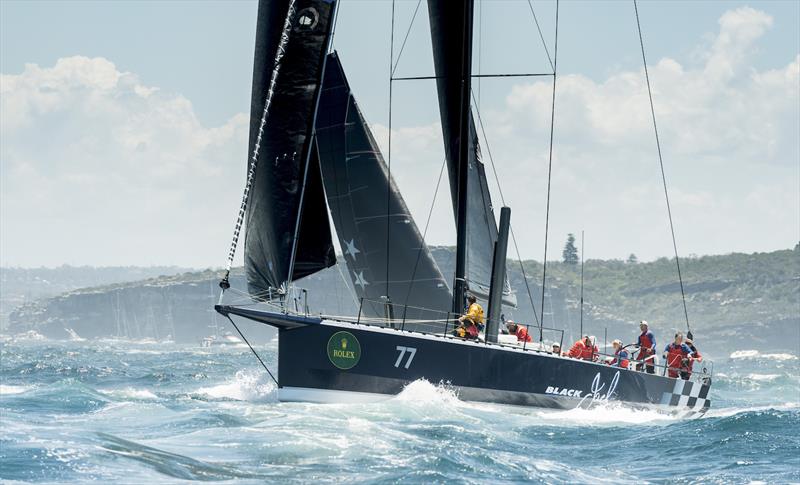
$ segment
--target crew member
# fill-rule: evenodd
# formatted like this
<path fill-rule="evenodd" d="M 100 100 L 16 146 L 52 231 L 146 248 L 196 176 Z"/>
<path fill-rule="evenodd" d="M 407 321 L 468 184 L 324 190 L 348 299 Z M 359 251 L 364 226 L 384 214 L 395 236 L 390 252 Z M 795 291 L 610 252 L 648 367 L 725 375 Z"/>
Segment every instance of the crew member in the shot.
<path fill-rule="evenodd" d="M 693 365 L 694 361 L 702 362 L 702 356 L 693 344 L 693 340 L 687 337 L 684 342 L 688 346 L 692 353 L 693 358 L 689 359 L 686 370 L 681 372 L 681 379 L 687 380 L 691 377 Z"/>
<path fill-rule="evenodd" d="M 653 333 L 649 330 L 647 321 L 643 320 L 640 323 L 640 327 L 641 333 L 638 337 L 637 343 L 639 347 L 639 351 L 636 357 L 637 360 L 645 362 L 643 364 L 637 364 L 637 370 L 641 370 L 643 365 L 648 373 L 653 374 L 655 371 L 655 365 L 654 361 L 656 353 L 656 341 Z"/>
<path fill-rule="evenodd" d="M 475 296 L 471 295 L 467 298 L 469 305 L 467 311 L 465 314 L 458 318 L 459 326 L 456 330 L 456 335 L 471 339 L 477 339 L 479 330 L 484 325 L 484 312 L 482 307 L 478 304 Z"/>
<path fill-rule="evenodd" d="M 510 320 L 506 323 L 506 327 L 509 332 L 509 334 L 516 335 L 518 342 L 532 342 L 532 337 L 528 333 L 527 328 L 514 322 Z"/>
<path fill-rule="evenodd" d="M 593 343 L 594 339 L 589 337 L 588 335 L 584 335 L 582 339 L 576 341 L 569 351 L 567 355 L 574 358 L 592 361 L 599 352 L 597 347 Z"/>
<path fill-rule="evenodd" d="M 562 355 L 561 350 L 560 344 L 556 343 L 553 343 L 552 346 L 552 353 L 556 355 Z"/>
<path fill-rule="evenodd" d="M 628 368 L 629 362 L 629 353 L 625 350 L 621 341 L 617 339 L 612 342 L 612 345 L 615 351 L 613 360 L 609 361 L 608 363 L 613 366 L 624 368 Z"/>
<path fill-rule="evenodd" d="M 664 351 L 664 356 L 667 362 L 667 369 L 669 377 L 676 378 L 688 369 L 688 363 L 692 358 L 692 351 L 683 341 L 683 334 L 679 331 L 675 336 L 674 342 L 667 345 Z"/>

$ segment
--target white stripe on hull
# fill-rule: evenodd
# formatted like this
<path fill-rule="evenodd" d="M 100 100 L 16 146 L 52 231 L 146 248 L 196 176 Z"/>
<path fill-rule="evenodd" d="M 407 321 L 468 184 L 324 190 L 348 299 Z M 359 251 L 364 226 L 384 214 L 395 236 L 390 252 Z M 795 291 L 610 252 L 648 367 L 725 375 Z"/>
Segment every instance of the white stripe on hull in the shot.
<path fill-rule="evenodd" d="M 300 387 L 291 387 L 287 386 L 278 389 L 278 400 L 284 402 L 300 402 L 323 403 L 344 403 L 348 404 L 357 403 L 370 403 L 384 401 L 392 398 L 393 395 L 375 393 L 351 391 L 319 389 Z"/>

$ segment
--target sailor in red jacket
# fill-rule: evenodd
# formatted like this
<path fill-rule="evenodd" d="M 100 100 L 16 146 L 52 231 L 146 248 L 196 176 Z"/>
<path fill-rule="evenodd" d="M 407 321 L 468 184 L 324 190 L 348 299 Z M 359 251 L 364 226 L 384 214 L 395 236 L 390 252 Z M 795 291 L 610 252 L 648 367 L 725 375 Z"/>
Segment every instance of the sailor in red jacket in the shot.
<path fill-rule="evenodd" d="M 637 343 L 639 347 L 639 351 L 636 357 L 637 360 L 644 361 L 644 366 L 647 372 L 651 374 L 655 373 L 655 367 L 656 341 L 653 333 L 649 330 L 647 321 L 642 320 L 640 323 L 640 329 L 642 333 L 639 335 Z M 641 370 L 642 364 L 637 364 L 637 370 Z"/>
<path fill-rule="evenodd" d="M 667 363 L 668 377 L 677 378 L 680 374 L 688 369 L 688 364 L 693 357 L 692 351 L 683 341 L 683 333 L 676 333 L 674 342 L 666 346 L 664 353 Z"/>
<path fill-rule="evenodd" d="M 689 379 L 692 373 L 693 364 L 695 361 L 702 362 L 702 356 L 696 348 L 693 343 L 692 339 L 687 337 L 685 340 L 685 344 L 688 346 L 692 353 L 693 357 L 692 359 L 689 359 L 686 370 L 681 372 L 681 378 L 685 380 Z"/>
<path fill-rule="evenodd" d="M 589 337 L 588 335 L 584 335 L 582 339 L 575 342 L 569 351 L 567 355 L 574 358 L 591 361 L 594 360 L 599 351 L 597 347 L 593 344 L 594 339 Z"/>
<path fill-rule="evenodd" d="M 511 335 L 515 335 L 518 342 L 532 342 L 532 337 L 528 333 L 526 327 L 517 324 L 513 321 L 509 320 L 506 324 L 507 329 Z"/>

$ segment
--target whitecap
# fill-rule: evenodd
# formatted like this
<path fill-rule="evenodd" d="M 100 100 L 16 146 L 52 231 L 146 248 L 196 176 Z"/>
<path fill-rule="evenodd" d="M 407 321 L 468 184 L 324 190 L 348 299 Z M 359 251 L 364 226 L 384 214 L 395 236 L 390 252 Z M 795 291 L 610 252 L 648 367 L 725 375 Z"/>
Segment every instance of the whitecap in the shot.
<path fill-rule="evenodd" d="M 233 381 L 208 387 L 203 387 L 194 392 L 194 394 L 217 399 L 231 399 L 245 401 L 262 400 L 275 393 L 276 387 L 270 382 L 262 382 L 264 377 L 263 374 L 248 370 L 248 371 L 241 370 L 236 373 Z"/>
<path fill-rule="evenodd" d="M 794 360 L 798 360 L 799 356 L 787 353 L 771 353 L 763 354 L 757 350 L 739 350 L 741 351 L 736 351 L 730 354 L 730 359 L 755 359 L 755 358 L 781 361 Z"/>
<path fill-rule="evenodd" d="M 781 376 L 778 374 L 765 374 L 751 373 L 746 376 L 746 378 L 752 380 L 761 382 L 764 381 L 771 381 L 776 379 Z"/>
<path fill-rule="evenodd" d="M 99 392 L 105 395 L 117 398 L 127 399 L 144 400 L 158 399 L 158 396 L 152 392 L 146 389 L 138 389 L 127 387 L 129 388 L 110 390 L 99 390 Z"/>
<path fill-rule="evenodd" d="M 738 350 L 730 354 L 730 359 L 738 359 L 755 358 L 759 356 L 760 352 L 757 350 Z"/>
<path fill-rule="evenodd" d="M 33 388 L 30 386 L 19 386 L 0 384 L 0 396 L 5 395 L 20 394 L 28 391 Z"/>

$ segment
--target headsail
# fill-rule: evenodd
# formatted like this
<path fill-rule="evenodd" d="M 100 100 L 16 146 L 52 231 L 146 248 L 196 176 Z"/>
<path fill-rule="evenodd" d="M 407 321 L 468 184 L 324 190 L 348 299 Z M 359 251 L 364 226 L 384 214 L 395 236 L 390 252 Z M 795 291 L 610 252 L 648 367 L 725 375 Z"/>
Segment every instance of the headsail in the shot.
<path fill-rule="evenodd" d="M 464 38 L 464 9 L 468 7 L 466 2 L 447 2 L 443 0 L 428 0 L 428 6 L 441 119 L 454 212 L 457 213 L 459 138 L 460 124 L 462 75 L 463 69 L 462 42 Z M 466 277 L 468 291 L 480 298 L 487 298 L 489 293 L 494 245 L 497 239 L 497 227 L 474 122 L 470 112 L 468 129 L 469 139 L 467 197 L 467 230 Z M 506 279 L 502 302 L 516 306 L 516 299 Z"/>
<path fill-rule="evenodd" d="M 245 266 L 249 292 L 253 295 L 264 295 L 267 291 L 335 264 L 335 257 L 327 216 L 319 165 L 315 157 L 311 157 L 312 138 L 323 69 L 331 32 L 334 2 L 329 0 L 263 0 L 259 2 L 251 106 L 249 154 L 258 153 L 258 167 L 249 197 L 246 215 Z M 268 113 L 264 108 L 269 98 L 270 102 Z"/>
<path fill-rule="evenodd" d="M 389 175 L 385 162 L 352 94 L 337 54 L 332 52 L 328 58 L 316 127 L 318 148 L 328 202 L 350 275 L 358 295 L 366 300 L 361 312 L 369 316 L 384 316 L 384 305 L 376 303 L 387 295 L 394 305 L 396 318 L 403 317 L 396 312 L 405 310 L 404 305 L 438 311 L 428 312 L 408 308 L 405 318 L 442 318 L 438 313 L 448 311 L 452 301 L 450 290 L 423 239 L 396 185 Z M 387 286 L 387 259 L 389 281 Z"/>

